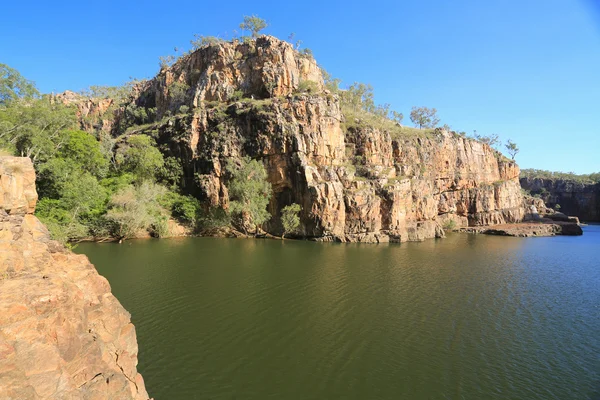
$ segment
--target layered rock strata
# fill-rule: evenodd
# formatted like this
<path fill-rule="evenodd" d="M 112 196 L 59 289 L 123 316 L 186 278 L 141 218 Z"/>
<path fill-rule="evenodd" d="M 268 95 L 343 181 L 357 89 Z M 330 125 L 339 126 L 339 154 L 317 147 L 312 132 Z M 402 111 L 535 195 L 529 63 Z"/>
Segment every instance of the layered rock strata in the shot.
<path fill-rule="evenodd" d="M 29 158 L 0 157 L 0 399 L 148 399 L 142 377 L 136 370 L 138 349 L 134 327 L 129 314 L 111 293 L 107 280 L 99 275 L 85 256 L 74 254 L 57 242 L 50 240 L 47 229 L 33 214 L 37 197 L 35 189 L 35 174 Z"/>
<path fill-rule="evenodd" d="M 209 45 L 183 57 L 171 67 L 165 68 L 154 78 L 137 87 L 131 106 L 147 110 L 146 115 L 157 115 L 157 122 L 112 134 L 122 139 L 131 134 L 148 134 L 155 138 L 165 156 L 174 157 L 181 163 L 184 173 L 181 185 L 185 191 L 203 200 L 207 206 L 227 208 L 229 200 L 227 189 L 230 176 L 226 170 L 227 162 L 237 163 L 244 156 L 262 160 L 267 170 L 274 194 L 268 207 L 273 218 L 263 227 L 268 233 L 281 235 L 280 211 L 283 207 L 292 203 L 301 204 L 301 226 L 296 235 L 322 240 L 368 242 L 411 241 L 444 236 L 444 226 L 475 226 L 519 222 L 525 215 L 517 165 L 483 143 L 443 130 L 419 131 L 375 123 L 366 119 L 347 118 L 341 111 L 340 95 L 326 90 L 320 68 L 313 58 L 299 53 L 288 43 L 268 36 L 246 43 L 235 41 Z M 80 113 L 94 108 L 82 101 Z"/>

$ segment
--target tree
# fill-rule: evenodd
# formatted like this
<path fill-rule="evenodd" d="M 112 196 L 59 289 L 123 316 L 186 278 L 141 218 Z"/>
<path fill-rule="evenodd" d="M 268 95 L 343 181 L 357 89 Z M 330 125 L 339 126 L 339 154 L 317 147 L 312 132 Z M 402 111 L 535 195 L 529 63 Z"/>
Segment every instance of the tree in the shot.
<path fill-rule="evenodd" d="M 256 160 L 253 160 L 248 157 L 243 157 L 239 166 L 233 161 L 229 162 L 226 169 L 232 177 L 228 186 L 230 201 L 230 213 L 235 216 L 245 233 L 247 233 L 246 224 L 254 225 L 256 233 L 259 226 L 271 218 L 271 216 L 266 208 L 269 202 L 272 192 L 271 186 L 267 179 L 267 173 L 262 163 Z"/>
<path fill-rule="evenodd" d="M 0 105 L 5 104 L 11 101 L 21 98 L 30 98 L 37 97 L 39 94 L 33 82 L 26 79 L 16 70 L 5 64 L 0 63 Z"/>
<path fill-rule="evenodd" d="M 0 108 L 0 146 L 16 154 L 31 158 L 36 165 L 46 160 L 63 147 L 69 138 L 66 130 L 76 128 L 77 122 L 75 108 L 52 102 L 47 98 L 36 99 L 32 98 L 18 98 L 10 101 Z"/>
<path fill-rule="evenodd" d="M 516 143 L 513 142 L 509 139 L 505 145 L 506 148 L 509 154 L 514 161 L 516 155 L 519 151 L 519 148 L 518 148 Z"/>
<path fill-rule="evenodd" d="M 392 111 L 392 118 L 397 124 L 401 124 L 404 117 L 405 116 L 401 113 L 396 111 Z"/>
<path fill-rule="evenodd" d="M 258 37 L 259 32 L 264 29 L 268 26 L 267 22 L 255 15 L 250 16 L 244 16 L 244 19 L 240 26 L 241 29 L 250 31 L 253 38 Z"/>
<path fill-rule="evenodd" d="M 112 196 L 109 204 L 110 208 L 106 214 L 106 218 L 113 223 L 113 235 L 119 239 L 124 239 L 134 237 L 139 231 L 146 230 L 150 230 L 156 236 L 162 236 L 166 233 L 167 227 L 167 219 L 166 212 L 160 205 L 158 199 L 165 195 L 166 191 L 164 187 L 148 181 L 146 181 L 138 186 L 130 185 L 122 189 Z"/>
<path fill-rule="evenodd" d="M 161 152 L 153 145 L 153 141 L 149 136 L 143 135 L 131 135 L 125 144 L 117 150 L 117 163 L 123 166 L 124 170 L 132 173 L 137 176 L 139 180 L 152 179 L 163 169 L 164 163 L 164 159 Z"/>
<path fill-rule="evenodd" d="M 300 224 L 299 212 L 301 211 L 301 206 L 295 203 L 282 208 L 282 212 L 281 219 L 284 231 L 281 238 L 284 238 L 286 234 L 294 233 L 298 228 Z"/>
<path fill-rule="evenodd" d="M 375 108 L 373 89 L 371 85 L 356 82 L 348 87 L 342 94 L 342 102 L 352 107 L 353 111 L 356 112 L 362 109 L 363 110 L 369 112 L 373 112 Z"/>
<path fill-rule="evenodd" d="M 97 139 L 89 133 L 77 130 L 66 131 L 67 137 L 66 143 L 62 146 L 57 155 L 58 157 L 67 159 L 81 169 L 90 173 L 97 178 L 101 178 L 105 177 L 108 171 L 109 161 L 103 152 Z"/>
<path fill-rule="evenodd" d="M 422 107 L 418 107 L 414 106 L 411 110 L 410 117 L 411 121 L 421 129 L 424 128 L 433 128 L 437 126 L 439 122 L 439 118 L 437 116 L 437 110 L 434 108 Z"/>
<path fill-rule="evenodd" d="M 192 46 L 192 51 L 194 51 L 205 46 L 220 44 L 225 42 L 225 40 L 221 38 L 213 36 L 207 36 L 195 34 L 194 37 L 190 42 Z"/>
<path fill-rule="evenodd" d="M 493 148 L 495 148 L 497 144 L 501 143 L 500 142 L 499 137 L 497 134 L 485 135 L 481 135 L 477 134 L 477 131 L 474 131 L 474 138 L 479 141 Z"/>

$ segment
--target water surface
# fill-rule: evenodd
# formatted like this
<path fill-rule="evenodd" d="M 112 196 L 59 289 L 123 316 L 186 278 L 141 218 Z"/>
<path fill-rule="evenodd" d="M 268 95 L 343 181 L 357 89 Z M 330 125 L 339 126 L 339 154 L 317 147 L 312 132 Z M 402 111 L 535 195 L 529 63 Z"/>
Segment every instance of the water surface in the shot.
<path fill-rule="evenodd" d="M 133 317 L 140 349 L 138 370 L 143 374 L 149 394 L 157 399 L 561 399 L 600 399 L 600 225 L 584 227 L 584 237 L 514 238 L 453 234 L 446 239 L 396 245 L 325 244 L 313 242 L 202 238 L 128 241 L 123 244 L 81 244 L 76 251 L 87 254 L 100 273 L 109 279 L 114 293 Z"/>

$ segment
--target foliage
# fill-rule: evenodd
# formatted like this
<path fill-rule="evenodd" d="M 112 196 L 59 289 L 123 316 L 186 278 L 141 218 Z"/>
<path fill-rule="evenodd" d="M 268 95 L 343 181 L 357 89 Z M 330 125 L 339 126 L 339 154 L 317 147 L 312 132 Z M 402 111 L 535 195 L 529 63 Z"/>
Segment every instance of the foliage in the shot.
<path fill-rule="evenodd" d="M 159 67 L 161 71 L 170 67 L 174 64 L 177 59 L 174 55 L 168 55 L 166 56 L 160 56 L 159 59 Z"/>
<path fill-rule="evenodd" d="M 225 42 L 225 40 L 218 37 L 212 36 L 207 36 L 195 34 L 193 39 L 189 42 L 192 46 L 192 51 L 197 50 L 202 47 L 207 46 L 219 44 Z"/>
<path fill-rule="evenodd" d="M 513 142 L 509 139 L 505 145 L 505 147 L 507 150 L 507 151 L 513 160 L 514 160 L 516 155 L 519 151 L 519 149 L 516 143 Z"/>
<path fill-rule="evenodd" d="M 392 120 L 399 124 L 401 124 L 404 117 L 405 116 L 401 113 L 395 111 L 391 111 L 392 115 Z"/>
<path fill-rule="evenodd" d="M 473 137 L 477 140 L 494 148 L 500 143 L 499 137 L 497 134 L 485 135 L 481 135 L 476 132 L 478 131 L 474 131 L 474 133 Z"/>
<path fill-rule="evenodd" d="M 25 98 L 33 98 L 38 96 L 39 94 L 33 82 L 26 79 L 16 70 L 5 64 L 0 63 L 0 106 L 14 100 Z"/>
<path fill-rule="evenodd" d="M 420 129 L 425 128 L 435 128 L 439 123 L 439 119 L 437 116 L 437 110 L 434 108 L 422 107 L 418 107 L 414 106 L 411 110 L 410 117 L 411 121 Z"/>
<path fill-rule="evenodd" d="M 230 199 L 230 213 L 234 216 L 241 227 L 247 232 L 246 226 L 246 222 L 257 227 L 268 220 L 272 217 L 266 209 L 272 193 L 271 185 L 267 180 L 267 173 L 262 163 L 256 160 L 253 160 L 248 157 L 244 157 L 241 161 L 241 166 L 232 161 L 227 164 L 227 170 L 231 177 L 228 188 Z"/>
<path fill-rule="evenodd" d="M 201 217 L 201 204 L 199 200 L 191 196 L 185 196 L 175 192 L 167 192 L 163 197 L 159 199 L 159 203 L 165 208 L 171 210 L 171 215 L 179 221 L 188 225 L 194 226 Z"/>
<path fill-rule="evenodd" d="M 251 32 L 252 37 L 254 38 L 258 37 L 259 32 L 264 29 L 268 26 L 267 22 L 255 15 L 250 16 L 244 16 L 243 22 L 239 26 L 242 30 L 246 30 Z"/>
<path fill-rule="evenodd" d="M 342 94 L 341 98 L 343 105 L 349 106 L 355 112 L 362 109 L 367 112 L 373 112 L 375 108 L 373 89 L 371 85 L 356 82 L 348 87 Z"/>
<path fill-rule="evenodd" d="M 313 58 L 314 58 L 314 56 L 312 50 L 308 48 L 305 48 L 300 51 L 300 54 L 306 57 Z"/>
<path fill-rule="evenodd" d="M 446 231 L 451 231 L 455 229 L 456 228 L 456 224 L 455 220 L 449 219 L 447 219 L 443 224 L 443 229 Z"/>
<path fill-rule="evenodd" d="M 17 99 L 0 107 L 0 146 L 16 154 L 31 158 L 34 163 L 43 162 L 62 147 L 69 138 L 65 131 L 77 127 L 77 122 L 74 108 L 52 102 L 47 98 L 39 99 Z"/>
<path fill-rule="evenodd" d="M 534 179 L 537 178 L 553 180 L 563 180 L 572 181 L 577 183 L 590 184 L 594 184 L 600 182 L 600 172 L 590 173 L 592 174 L 576 174 L 573 172 L 555 172 L 546 170 L 536 169 L 522 169 L 520 176 L 522 177 Z"/>
<path fill-rule="evenodd" d="M 298 93 L 310 93 L 310 94 L 318 92 L 318 86 L 316 82 L 309 80 L 301 80 L 299 83 L 297 90 Z"/>
<path fill-rule="evenodd" d="M 333 78 L 325 69 L 321 68 L 321 70 L 324 80 L 325 86 L 330 92 L 335 93 L 339 93 L 340 89 L 339 87 L 341 82 L 342 81 L 338 78 Z"/>
<path fill-rule="evenodd" d="M 144 181 L 139 186 L 130 185 L 120 190 L 110 197 L 109 208 L 105 218 L 112 224 L 112 232 L 115 237 L 119 239 L 124 239 L 134 237 L 139 231 L 148 230 L 158 237 L 164 236 L 165 232 L 165 223 L 168 217 L 165 210 L 160 204 L 158 199 L 166 193 L 166 189 L 158 184 L 148 181 Z"/>
<path fill-rule="evenodd" d="M 160 151 L 154 146 L 153 139 L 145 135 L 132 135 L 118 148 L 116 158 L 117 164 L 123 171 L 133 173 L 139 180 L 154 179 L 164 166 L 164 159 Z"/>
<path fill-rule="evenodd" d="M 170 107 L 173 111 L 178 110 L 184 103 L 186 98 L 186 94 L 190 87 L 185 82 L 175 81 L 168 86 L 168 92 L 170 99 Z"/>
<path fill-rule="evenodd" d="M 301 210 L 301 206 L 295 203 L 291 204 L 282 208 L 282 212 L 281 219 L 284 231 L 282 237 L 285 237 L 286 234 L 292 233 L 296 231 L 300 225 L 299 213 Z"/>
<path fill-rule="evenodd" d="M 555 204 L 554 208 L 557 212 L 558 211 L 562 208 L 561 205 L 557 203 L 558 204 Z"/>

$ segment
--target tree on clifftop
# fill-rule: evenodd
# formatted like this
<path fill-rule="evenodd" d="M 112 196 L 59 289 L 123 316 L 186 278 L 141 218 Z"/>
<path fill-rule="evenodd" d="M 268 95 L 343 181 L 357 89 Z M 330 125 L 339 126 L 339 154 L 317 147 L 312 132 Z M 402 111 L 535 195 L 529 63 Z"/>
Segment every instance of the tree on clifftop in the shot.
<path fill-rule="evenodd" d="M 519 149 L 516 143 L 513 142 L 509 139 L 505 145 L 506 148 L 509 154 L 514 161 L 516 155 L 519 151 Z"/>
<path fill-rule="evenodd" d="M 253 38 L 258 37 L 259 32 L 267 27 L 268 25 L 266 21 L 255 15 L 250 16 L 244 16 L 244 19 L 240 26 L 241 29 L 250 31 Z"/>
<path fill-rule="evenodd" d="M 440 120 L 437 116 L 437 111 L 435 108 L 421 107 L 415 107 L 417 106 L 411 108 L 410 118 L 413 123 L 418 126 L 419 129 L 426 128 L 433 128 L 437 126 Z"/>

